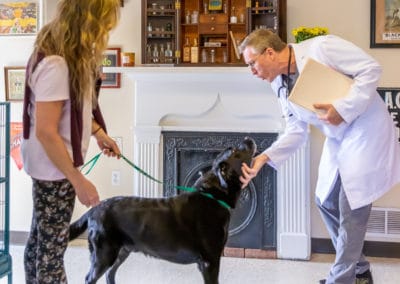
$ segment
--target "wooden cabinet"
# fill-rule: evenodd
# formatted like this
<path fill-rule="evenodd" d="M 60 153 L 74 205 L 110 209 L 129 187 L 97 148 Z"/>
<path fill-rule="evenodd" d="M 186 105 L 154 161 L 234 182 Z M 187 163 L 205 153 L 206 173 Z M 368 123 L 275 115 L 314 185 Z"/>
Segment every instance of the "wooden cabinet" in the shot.
<path fill-rule="evenodd" d="M 272 29 L 280 35 L 282 39 L 286 41 L 286 0 L 270 0 L 266 1 L 244 0 L 142 0 L 142 64 L 172 64 L 181 66 L 190 65 L 202 66 L 219 65 L 244 65 L 242 57 L 235 48 L 245 36 L 253 30 L 261 28 Z M 194 54 L 188 55 L 189 50 Z"/>

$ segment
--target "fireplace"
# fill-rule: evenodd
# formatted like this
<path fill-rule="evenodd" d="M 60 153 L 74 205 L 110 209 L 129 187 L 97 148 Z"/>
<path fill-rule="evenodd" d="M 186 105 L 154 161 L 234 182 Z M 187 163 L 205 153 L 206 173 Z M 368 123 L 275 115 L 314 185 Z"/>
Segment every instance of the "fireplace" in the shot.
<path fill-rule="evenodd" d="M 257 135 L 271 134 L 271 138 L 265 138 L 269 143 L 283 132 L 285 125 L 278 101 L 269 84 L 252 76 L 247 68 L 241 67 L 136 67 L 132 68 L 105 68 L 105 72 L 123 72 L 123 80 L 130 80 L 134 97 L 133 138 L 133 161 L 151 175 L 161 180 L 164 178 L 166 167 L 164 157 L 166 135 L 170 132 L 181 134 L 187 132 L 208 133 L 233 133 Z M 267 239 L 257 243 L 257 247 L 276 247 L 277 258 L 309 259 L 311 250 L 310 239 L 309 144 L 305 144 L 291 158 L 275 171 L 270 168 L 267 170 L 273 172 L 273 176 L 267 178 L 268 182 L 275 183 L 275 189 L 270 192 L 275 197 L 259 200 L 274 200 L 274 206 L 266 206 L 265 214 L 270 214 L 272 210 L 276 212 L 275 217 L 267 216 L 266 220 L 276 220 L 273 230 L 275 230 L 274 236 L 268 235 Z M 161 197 L 172 192 L 135 171 L 133 177 L 134 185 L 133 192 L 136 196 Z M 184 183 L 191 183 L 191 173 L 188 180 L 180 176 L 175 182 Z M 204 160 L 211 160 L 212 156 L 205 156 Z M 232 236 L 230 245 L 236 245 Z M 240 217 L 238 223 L 242 223 Z"/>
<path fill-rule="evenodd" d="M 247 136 L 254 139 L 260 152 L 276 141 L 277 133 L 237 133 L 215 132 L 188 132 L 162 131 L 164 155 L 163 163 L 164 167 L 164 196 L 173 196 L 179 193 L 175 185 L 186 186 L 192 186 L 199 177 L 199 172 L 205 172 L 211 168 L 213 160 L 219 152 L 229 146 L 237 146 Z M 264 167 L 257 176 L 251 182 L 247 188 L 243 190 L 236 208 L 232 212 L 232 216 L 229 228 L 229 237 L 227 243 L 227 247 L 258 249 L 276 249 L 276 172 L 270 167 Z"/>

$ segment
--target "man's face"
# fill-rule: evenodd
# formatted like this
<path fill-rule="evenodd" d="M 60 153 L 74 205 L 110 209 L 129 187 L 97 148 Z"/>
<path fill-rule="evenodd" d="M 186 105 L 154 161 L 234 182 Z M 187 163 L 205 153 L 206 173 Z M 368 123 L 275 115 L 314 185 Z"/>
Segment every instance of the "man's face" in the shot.
<path fill-rule="evenodd" d="M 278 71 L 277 58 L 277 53 L 271 48 L 266 48 L 263 52 L 259 53 L 255 51 L 252 47 L 249 46 L 244 49 L 243 53 L 244 59 L 246 63 L 249 67 L 254 75 L 263 80 L 267 80 L 267 81 L 271 82 L 279 75 Z"/>

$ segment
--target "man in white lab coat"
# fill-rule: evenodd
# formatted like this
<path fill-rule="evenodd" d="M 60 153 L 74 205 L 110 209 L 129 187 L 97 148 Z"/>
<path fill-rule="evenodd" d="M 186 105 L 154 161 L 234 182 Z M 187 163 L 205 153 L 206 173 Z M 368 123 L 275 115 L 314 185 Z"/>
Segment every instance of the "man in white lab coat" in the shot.
<path fill-rule="evenodd" d="M 379 198 L 400 181 L 400 150 L 393 122 L 388 112 L 385 104 L 376 91 L 382 68 L 374 59 L 352 43 L 333 35 L 320 36 L 295 44 L 286 44 L 275 34 L 268 30 L 256 30 L 247 36 L 239 47 L 253 74 L 261 79 L 270 82 L 278 97 L 286 122 L 285 132 L 267 149 L 253 160 L 252 166 L 243 165 L 242 181 L 245 187 L 266 163 L 277 168 L 308 139 L 308 124 L 315 125 L 326 137 L 320 162 L 316 193 L 316 202 L 330 235 L 336 251 L 336 259 L 327 278 L 319 282 L 329 284 L 335 283 L 351 284 L 361 280 L 369 284 L 373 283 L 369 263 L 362 253 L 367 224 L 373 202 Z M 348 95 L 329 104 L 322 104 L 316 101 L 314 106 L 319 112 L 311 112 L 287 100 L 289 93 L 309 57 L 354 79 Z M 317 95 L 323 97 L 323 93 Z"/>

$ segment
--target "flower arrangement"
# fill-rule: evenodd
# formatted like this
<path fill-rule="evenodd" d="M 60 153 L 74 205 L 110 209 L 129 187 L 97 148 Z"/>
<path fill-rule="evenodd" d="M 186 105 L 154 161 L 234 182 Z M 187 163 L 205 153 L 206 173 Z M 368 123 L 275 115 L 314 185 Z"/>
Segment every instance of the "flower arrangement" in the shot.
<path fill-rule="evenodd" d="M 305 40 L 316 36 L 329 34 L 328 33 L 328 29 L 324 27 L 314 27 L 310 28 L 304 27 L 299 27 L 292 30 L 292 34 L 294 37 L 296 41 L 296 43 L 298 43 Z"/>

